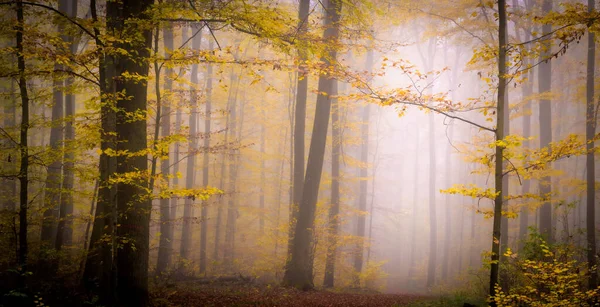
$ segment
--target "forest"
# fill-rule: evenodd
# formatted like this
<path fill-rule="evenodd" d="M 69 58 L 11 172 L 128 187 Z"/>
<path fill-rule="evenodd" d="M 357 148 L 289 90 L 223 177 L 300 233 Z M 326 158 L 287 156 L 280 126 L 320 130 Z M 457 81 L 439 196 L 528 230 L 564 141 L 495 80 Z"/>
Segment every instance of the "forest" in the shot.
<path fill-rule="evenodd" d="M 594 0 L 0 0 L 0 306 L 559 306 L 600 306 L 598 232 L 600 228 L 597 128 L 600 95 L 595 34 L 600 31 L 600 15 Z"/>

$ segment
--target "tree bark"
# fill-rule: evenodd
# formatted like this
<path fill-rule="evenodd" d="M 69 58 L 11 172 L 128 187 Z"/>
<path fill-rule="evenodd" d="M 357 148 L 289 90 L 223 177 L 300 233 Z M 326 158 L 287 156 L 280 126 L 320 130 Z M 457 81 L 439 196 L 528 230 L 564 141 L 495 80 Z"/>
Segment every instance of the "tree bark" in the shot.
<path fill-rule="evenodd" d="M 335 263 L 337 256 L 337 238 L 339 226 L 340 196 L 340 164 L 341 144 L 340 109 L 337 98 L 332 98 L 332 110 L 331 114 L 332 120 L 332 166 L 331 201 L 328 219 L 328 233 L 327 252 L 325 268 L 325 272 L 323 286 L 326 288 L 334 288 Z M 334 79 L 329 96 L 338 96 L 338 81 Z"/>
<path fill-rule="evenodd" d="M 192 84 L 191 91 L 191 112 L 189 118 L 189 122 L 188 151 L 186 171 L 186 189 L 193 189 L 195 181 L 195 169 L 196 155 L 199 149 L 198 146 L 198 102 L 199 104 L 197 92 L 199 84 L 198 75 L 199 73 L 198 64 L 193 64 L 191 71 L 191 80 Z M 184 202 L 183 223 L 181 238 L 180 254 L 182 259 L 190 260 L 190 250 L 192 230 L 193 208 L 194 199 L 187 197 Z M 192 38 L 192 50 L 199 50 L 201 46 L 201 32 Z M 197 28 L 192 28 L 193 34 Z"/>
<path fill-rule="evenodd" d="M 44 200 L 44 209 L 41 233 L 42 248 L 54 248 L 57 236 L 57 227 L 59 219 L 61 198 L 61 186 L 64 155 L 56 155 L 48 167 L 46 181 L 46 188 Z M 64 100 L 64 95 L 63 91 L 64 81 L 56 76 L 53 81 L 53 100 L 51 120 L 52 124 L 50 132 L 50 139 L 49 144 L 50 148 L 53 153 L 59 153 L 63 151 L 64 145 Z M 58 10 L 63 13 L 68 14 L 68 1 L 62 0 L 58 4 Z M 63 65 L 56 63 L 53 68 L 58 71 L 63 70 Z M 58 28 L 58 33 L 64 33 L 64 27 L 59 23 Z M 69 38 L 65 35 L 61 35 L 61 39 L 66 42 Z"/>
<path fill-rule="evenodd" d="M 116 102 L 115 92 L 116 60 L 114 56 L 107 52 L 99 38 L 100 30 L 95 26 L 94 32 L 96 36 L 96 45 L 100 46 L 99 63 L 100 102 L 101 130 L 100 148 L 102 152 L 99 158 L 99 185 L 98 198 L 90 242 L 90 246 L 87 256 L 83 279 L 84 284 L 88 290 L 99 290 L 100 303 L 111 305 L 115 298 L 114 265 L 114 252 L 116 213 L 116 186 L 109 183 L 109 178 L 116 173 L 116 157 L 108 153 L 116 151 L 116 114 L 115 110 Z M 108 33 L 114 35 L 119 7 L 115 2 L 108 2 L 106 6 L 107 14 L 106 26 Z M 95 0 L 90 1 L 90 12 L 94 21 L 98 20 L 96 4 Z"/>
<path fill-rule="evenodd" d="M 503 155 L 504 147 L 497 145 L 495 147 L 496 154 L 494 175 L 495 179 L 495 186 L 496 196 L 494 202 L 493 231 L 489 291 L 490 289 L 490 297 L 493 299 L 496 294 L 496 287 L 498 283 L 498 275 L 499 269 L 502 214 L 503 198 L 504 191 L 503 188 Z M 499 40 L 498 73 L 498 81 L 497 116 L 496 120 L 497 124 L 496 131 L 496 140 L 504 140 L 505 107 L 506 103 L 505 99 L 506 83 L 506 48 L 507 36 L 506 4 L 505 0 L 498 0 L 498 7 L 499 29 L 498 36 Z M 497 306 L 493 300 L 489 304 L 494 307 Z"/>
<path fill-rule="evenodd" d="M 306 105 L 308 93 L 308 69 L 306 65 L 307 53 L 302 47 L 298 49 L 299 62 L 297 76 L 296 95 L 293 134 L 293 146 L 294 150 L 293 157 L 293 179 L 292 204 L 290 207 L 290 215 L 288 245 L 288 256 L 292 251 L 292 245 L 296 222 L 298 218 L 298 207 L 301 203 L 303 190 L 305 165 L 305 139 Z M 308 18 L 309 14 L 310 0 L 300 0 L 299 5 L 299 15 L 298 34 L 305 34 L 308 30 Z"/>
<path fill-rule="evenodd" d="M 212 82 L 213 66 L 209 63 L 207 66 L 207 86 L 206 90 L 205 121 L 205 125 L 204 129 L 205 135 L 204 139 L 203 170 L 203 186 L 208 188 L 209 182 L 209 155 L 211 126 L 212 106 L 212 91 L 213 87 Z M 203 201 L 201 212 L 201 229 L 200 252 L 200 258 L 199 269 L 201 274 L 206 271 L 207 253 L 207 237 L 208 209 L 208 205 L 207 201 Z M 209 42 L 209 50 L 213 49 L 214 40 L 210 39 Z"/>
<path fill-rule="evenodd" d="M 74 159 L 75 159 L 73 142 L 75 137 L 75 132 L 73 124 L 75 113 L 75 96 L 72 92 L 68 92 L 65 96 L 65 133 L 64 137 L 65 145 L 65 149 L 63 153 L 63 178 L 60 201 L 60 210 L 55 249 L 60 250 L 64 245 L 68 246 L 72 244 L 73 230 L 73 202 L 74 180 Z M 67 1 L 63 0 L 61 2 L 67 2 L 67 14 L 72 18 L 77 17 L 78 1 L 71 0 Z M 73 36 L 69 36 L 65 41 L 70 42 L 70 54 L 76 54 L 78 43 Z M 65 81 L 65 86 L 68 91 L 73 91 L 69 88 L 74 84 L 74 78 L 70 75 Z"/>
<path fill-rule="evenodd" d="M 552 207 L 550 201 L 550 194 L 552 189 L 551 184 L 551 177 L 548 176 L 541 179 L 539 183 L 539 192 L 541 197 L 547 198 L 540 208 L 539 212 L 540 216 L 540 223 L 539 228 L 540 232 L 545 238 L 549 244 L 553 243 Z M 540 99 L 539 110 L 540 140 L 540 148 L 547 147 L 552 142 L 551 107 L 551 99 Z M 552 76 L 551 63 L 549 57 L 551 53 L 551 45 L 548 43 L 543 43 L 547 49 L 543 51 L 540 57 L 539 74 L 538 73 L 539 94 L 549 94 L 551 90 L 551 84 Z M 543 0 L 542 13 L 547 15 L 552 9 L 552 0 Z M 551 24 L 544 24 L 542 27 L 542 35 L 549 35 L 552 29 Z"/>
<path fill-rule="evenodd" d="M 317 102 L 313 129 L 302 196 L 298 212 L 298 218 L 292 243 L 292 250 L 284 276 L 284 284 L 303 289 L 313 288 L 313 233 L 315 213 L 323 164 L 331 105 L 331 97 L 325 93 L 331 93 L 334 78 L 321 74 L 319 78 Z M 339 23 L 341 15 L 342 4 L 341 0 L 332 0 L 327 3 L 325 25 L 324 40 L 330 42 L 328 54 L 322 57 L 321 61 L 327 66 L 333 66 L 338 53 L 334 46 L 339 38 Z"/>
<path fill-rule="evenodd" d="M 170 215 L 171 198 L 163 198 L 159 200 L 160 214 L 160 235 L 157 261 L 156 274 L 159 275 L 165 271 L 171 262 L 171 258 L 173 251 L 172 217 Z M 157 86 L 157 101 L 161 99 L 161 106 L 162 110 L 160 116 L 161 136 L 168 137 L 171 133 L 171 99 L 163 99 L 170 96 L 172 89 L 172 81 L 171 76 L 173 72 L 173 68 L 167 67 L 165 74 L 165 80 L 164 89 L 166 95 L 159 95 L 160 88 Z M 171 24 L 167 24 L 163 29 L 164 57 L 169 59 L 170 53 L 174 50 L 173 33 L 173 29 Z M 161 159 L 161 177 L 166 183 L 167 188 L 169 188 L 170 162 L 168 151 L 166 159 Z M 158 72 L 156 77 L 158 81 L 160 72 Z"/>
<path fill-rule="evenodd" d="M 17 63 L 19 75 L 18 83 L 21 100 L 21 110 L 20 139 L 19 149 L 20 151 L 20 168 L 18 177 L 20 186 L 19 197 L 19 247 L 17 257 L 19 266 L 22 272 L 27 272 L 26 268 L 28 252 L 28 220 L 28 190 L 29 182 L 28 178 L 29 164 L 28 138 L 29 126 L 29 99 L 25 73 L 25 62 L 23 40 L 25 20 L 24 19 L 24 12 L 22 0 L 18 0 L 16 3 L 17 24 L 15 28 L 16 32 L 16 41 Z"/>
<path fill-rule="evenodd" d="M 596 252 L 597 254 L 596 241 L 595 206 L 596 205 L 594 143 L 594 139 L 596 132 L 596 111 L 594 87 L 595 85 L 595 35 L 591 30 L 588 34 L 587 74 L 586 91 L 586 102 L 587 106 L 586 113 L 586 150 L 587 148 L 586 163 L 587 173 L 586 184 L 587 188 L 586 192 L 587 217 L 586 221 L 587 239 L 587 257 L 590 274 L 588 281 L 588 289 L 595 289 L 598 284 L 597 280 L 598 276 L 596 265 Z M 595 6 L 595 0 L 588 0 L 588 10 L 590 13 L 594 12 Z"/>
<path fill-rule="evenodd" d="M 117 184 L 117 208 L 119 220 L 117 230 L 117 235 L 122 245 L 118 250 L 116 258 L 117 268 L 117 297 L 119 305 L 128 306 L 149 306 L 148 287 L 149 228 L 151 205 L 147 191 L 148 181 L 146 173 L 148 169 L 148 162 L 145 154 L 131 156 L 117 155 L 117 174 L 131 174 L 135 177 L 127 182 L 121 182 Z M 147 105 L 147 84 L 125 77 L 123 73 L 137 74 L 143 78 L 148 76 L 149 68 L 148 60 L 152 41 L 151 27 L 148 23 L 146 11 L 153 3 L 149 0 L 142 1 L 124 1 L 120 4 L 120 18 L 116 29 L 120 32 L 126 34 L 129 27 L 134 27 L 140 35 L 138 39 L 125 41 L 116 45 L 129 53 L 125 55 L 120 54 L 116 56 L 117 79 L 116 88 L 117 92 L 126 92 L 127 98 L 117 97 L 117 109 L 118 109 L 116 126 L 117 144 L 117 152 L 139 153 L 147 149 L 147 123 L 145 117 L 137 120 L 132 120 L 128 115 L 141 113 L 146 115 Z"/>

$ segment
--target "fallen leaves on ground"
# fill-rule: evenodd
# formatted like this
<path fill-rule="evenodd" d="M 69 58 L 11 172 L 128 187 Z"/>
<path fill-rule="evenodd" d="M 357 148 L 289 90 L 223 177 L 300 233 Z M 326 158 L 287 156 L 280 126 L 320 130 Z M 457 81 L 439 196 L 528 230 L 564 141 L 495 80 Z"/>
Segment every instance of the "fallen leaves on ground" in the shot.
<path fill-rule="evenodd" d="M 404 306 L 427 298 L 416 295 L 407 295 L 372 293 L 353 293 L 335 292 L 323 290 L 301 291 L 296 289 L 277 286 L 252 284 L 196 284 L 192 282 L 179 283 L 168 291 L 161 291 L 161 295 L 154 298 L 154 305 L 158 307 L 175 306 L 296 306 L 309 307 L 346 306 L 350 307 L 357 306 Z"/>

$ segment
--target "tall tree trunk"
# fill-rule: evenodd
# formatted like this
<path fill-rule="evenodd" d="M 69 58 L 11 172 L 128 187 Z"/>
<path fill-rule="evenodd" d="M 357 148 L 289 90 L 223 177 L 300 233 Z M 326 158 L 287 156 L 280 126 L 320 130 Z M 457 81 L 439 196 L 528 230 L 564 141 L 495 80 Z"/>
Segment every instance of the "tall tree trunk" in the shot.
<path fill-rule="evenodd" d="M 64 156 L 57 154 L 62 152 L 64 147 L 64 132 L 63 128 L 64 124 L 64 96 L 63 91 L 64 81 L 56 76 L 53 81 L 53 100 L 51 120 L 52 124 L 50 131 L 50 147 L 52 152 L 56 154 L 53 160 L 48 167 L 46 181 L 46 188 L 44 200 L 44 209 L 41 233 L 42 248 L 53 248 L 56 246 L 57 228 L 59 218 L 61 199 L 61 187 L 63 162 Z M 69 11 L 69 3 L 65 0 L 61 0 L 58 4 L 58 10 L 70 16 Z M 63 65 L 56 63 L 53 68 L 58 71 L 65 69 Z M 58 33 L 64 33 L 64 26 L 58 24 Z M 66 42 L 70 39 L 65 35 L 61 35 L 61 39 Z"/>
<path fill-rule="evenodd" d="M 75 95 L 71 92 L 74 81 L 74 77 L 70 76 L 65 80 L 65 86 L 68 92 L 65 96 L 65 134 L 64 138 L 65 142 L 65 151 L 63 152 L 64 170 L 60 201 L 60 210 L 55 249 L 60 250 L 64 244 L 68 246 L 72 244 L 73 230 L 73 202 L 74 180 L 74 161 L 75 157 L 73 149 L 67 151 L 67 148 L 74 148 L 75 131 L 73 125 L 75 114 Z M 68 17 L 77 18 L 78 2 L 73 0 L 68 1 L 62 0 L 68 3 Z M 78 41 L 71 36 L 66 39 L 70 44 L 70 53 L 74 55 L 77 51 Z"/>
<path fill-rule="evenodd" d="M 21 110 L 20 139 L 19 149 L 20 151 L 20 168 L 18 176 L 20 185 L 19 198 L 19 246 L 17 258 L 21 272 L 26 272 L 27 259 L 28 253 L 28 220 L 28 190 L 29 182 L 28 178 L 29 164 L 28 144 L 29 118 L 29 99 L 25 73 L 25 62 L 23 41 L 24 27 L 25 26 L 23 5 L 22 0 L 17 0 L 16 5 L 17 25 L 15 26 L 16 34 L 16 41 L 17 63 L 19 75 L 18 83 L 21 100 Z"/>
<path fill-rule="evenodd" d="M 117 208 L 119 219 L 117 230 L 117 234 L 120 240 L 126 240 L 118 250 L 116 258 L 117 266 L 117 294 L 118 304 L 128 306 L 145 306 L 149 305 L 148 288 L 149 228 L 151 205 L 146 189 L 148 182 L 147 176 L 148 164 L 146 154 L 129 156 L 117 155 L 117 174 L 131 174 L 135 177 L 129 182 L 121 182 L 117 184 Z M 137 74 L 143 78 L 148 76 L 149 68 L 148 60 L 152 40 L 151 27 L 148 23 L 146 11 L 153 3 L 149 0 L 135 2 L 124 2 L 119 4 L 122 18 L 117 25 L 117 30 L 122 31 L 131 26 L 135 26 L 140 36 L 141 41 L 129 40 L 118 44 L 118 46 L 129 53 L 125 55 L 117 55 L 116 68 L 119 79 L 116 85 L 117 92 L 124 92 L 129 99 L 117 98 L 117 108 L 118 108 L 116 129 L 117 141 L 117 152 L 121 151 L 133 153 L 138 153 L 147 149 L 147 124 L 146 119 L 132 120 L 129 115 L 134 114 L 146 114 L 147 106 L 147 83 L 124 77 L 123 73 Z"/>
<path fill-rule="evenodd" d="M 99 290 L 100 303 L 111 305 L 115 298 L 114 265 L 114 252 L 116 213 L 116 185 L 110 184 L 108 179 L 116 173 L 116 157 L 110 154 L 116 150 L 116 114 L 115 110 L 116 104 L 115 86 L 116 68 L 116 60 L 114 56 L 106 51 L 102 42 L 99 38 L 100 32 L 99 28 L 95 27 L 94 32 L 96 36 L 96 45 L 101 47 L 99 55 L 99 76 L 101 104 L 100 108 L 101 124 L 101 131 L 100 148 L 102 152 L 99 158 L 99 185 L 98 198 L 90 242 L 90 247 L 87 256 L 83 279 L 84 285 L 91 290 Z M 110 34 L 114 34 L 116 26 L 116 19 L 119 9 L 116 2 L 108 2 L 106 6 L 107 14 L 106 26 Z M 98 20 L 96 4 L 96 0 L 91 0 L 90 5 L 91 16 L 94 21 Z M 111 241 L 107 242 L 106 237 Z"/>
<path fill-rule="evenodd" d="M 305 289 L 313 287 L 313 233 L 315 213 L 323 165 L 331 105 L 331 97 L 325 93 L 330 93 L 334 79 L 322 73 L 319 78 L 318 92 L 314 123 L 302 195 L 302 200 L 298 209 L 298 217 L 292 242 L 292 251 L 289 258 L 284 276 L 284 284 Z M 338 0 L 332 0 L 328 2 L 326 10 L 325 29 L 323 37 L 326 42 L 330 42 L 328 49 L 328 54 L 323 56 L 321 60 L 328 67 L 333 66 L 337 57 L 337 52 L 334 46 L 339 39 L 339 23 L 341 15 L 342 1 Z"/>
<path fill-rule="evenodd" d="M 11 127 L 15 127 L 16 121 L 16 116 L 17 98 L 14 79 L 11 79 L 10 88 L 10 103 L 7 103 L 4 107 L 4 127 L 8 128 Z M 3 208 L 12 214 L 16 213 L 16 203 L 15 198 L 17 194 L 17 184 L 13 177 L 9 179 L 0 181 L 5 189 L 1 190 L 9 196 L 4 198 Z M 8 165 L 7 170 L 12 173 L 16 173 L 16 159 Z M 5 140 L 12 143 L 5 145 L 13 149 L 16 144 L 6 138 Z M 11 251 L 16 244 L 11 247 Z"/>
<path fill-rule="evenodd" d="M 160 211 L 160 234 L 156 274 L 159 275 L 165 271 L 171 262 L 171 258 L 173 251 L 173 237 L 170 212 L 171 198 L 161 198 L 159 203 Z M 160 98 L 162 110 L 160 116 L 161 136 L 168 137 L 171 133 L 171 99 L 164 99 L 171 96 L 172 86 L 172 81 L 171 76 L 174 70 L 168 66 L 165 72 L 165 83 L 164 85 L 165 95 L 159 95 L 160 87 L 157 85 L 157 102 Z M 165 58 L 170 58 L 170 53 L 174 51 L 173 32 L 172 24 L 167 24 L 163 29 L 163 38 Z M 171 185 L 169 184 L 170 166 L 169 151 L 166 158 L 161 160 L 161 177 L 166 183 L 167 188 Z M 158 82 L 160 76 L 158 72 L 156 77 Z"/>
<path fill-rule="evenodd" d="M 235 249 L 235 239 L 236 223 L 238 216 L 238 212 L 236 207 L 237 193 L 236 188 L 237 176 L 237 161 L 236 150 L 239 155 L 238 148 L 229 149 L 229 172 L 228 176 L 229 182 L 228 187 L 229 191 L 229 195 L 227 199 L 227 208 L 225 234 L 224 259 L 224 263 L 227 269 L 232 269 Z M 236 131 L 238 125 L 237 112 L 237 99 L 241 77 L 235 75 L 233 68 L 230 75 L 230 90 L 228 98 L 228 107 L 229 113 L 227 131 L 228 129 L 231 144 L 237 144 L 237 135 Z M 240 44 L 236 40 L 236 45 Z M 241 123 L 239 130 L 241 133 Z M 242 116 L 244 112 L 240 112 Z M 237 55 L 234 57 L 237 59 Z"/>
<path fill-rule="evenodd" d="M 539 190 L 540 196 L 549 199 L 542 204 L 540 211 L 540 223 L 539 227 L 540 233 L 544 236 L 548 243 L 553 243 L 552 209 L 550 200 L 551 186 L 551 178 L 547 176 L 540 180 L 539 185 Z M 551 122 L 552 118 L 551 109 L 551 99 L 540 99 L 539 110 L 540 144 L 540 148 L 548 147 L 552 139 L 552 127 Z M 549 94 L 551 87 L 552 74 L 551 67 L 551 63 L 549 57 L 551 53 L 551 44 L 546 41 L 545 46 L 547 49 L 543 51 L 540 57 L 540 61 L 538 77 L 539 94 Z M 552 9 L 552 0 L 543 0 L 542 13 L 547 15 Z M 552 27 L 549 23 L 542 26 L 542 35 L 546 36 L 551 32 Z"/>
<path fill-rule="evenodd" d="M 586 145 L 587 153 L 586 157 L 587 179 L 586 201 L 587 207 L 587 218 L 586 222 L 587 238 L 587 255 L 588 265 L 590 272 L 588 289 L 595 289 L 598 283 L 597 280 L 596 255 L 597 250 L 596 243 L 595 205 L 596 201 L 595 186 L 595 173 L 594 140 L 596 132 L 596 106 L 594 102 L 595 96 L 594 90 L 595 82 L 595 35 L 591 30 L 588 34 L 588 41 L 586 99 L 587 106 L 586 115 Z M 595 6 L 595 0 L 588 0 L 588 10 L 590 13 L 594 12 Z"/>
<path fill-rule="evenodd" d="M 209 183 L 209 157 L 212 108 L 212 89 L 213 87 L 212 82 L 213 66 L 209 63 L 207 66 L 207 86 L 206 90 L 205 121 L 204 133 L 205 133 L 204 139 L 203 168 L 203 181 L 202 183 L 204 187 L 208 187 Z M 207 253 L 207 245 L 208 203 L 207 201 L 203 201 L 201 212 L 201 227 L 200 250 L 200 258 L 199 269 L 201 274 L 206 271 Z M 214 40 L 210 39 L 209 42 L 209 50 L 213 49 Z"/>
<path fill-rule="evenodd" d="M 368 160 L 369 138 L 370 105 L 368 104 L 364 106 L 362 113 L 361 134 L 361 139 L 362 143 L 360 153 L 360 161 L 364 164 L 360 171 L 359 198 L 358 209 L 359 211 L 363 212 L 367 211 L 367 189 L 368 183 L 367 179 L 368 173 Z M 360 286 L 360 281 L 359 276 L 362 271 L 363 264 L 364 242 L 365 234 L 366 216 L 363 214 L 359 214 L 357 221 L 357 226 L 356 235 L 359 239 L 355 252 L 353 265 L 356 275 L 353 282 L 356 286 Z M 373 66 L 373 50 L 371 49 L 367 52 L 366 65 L 366 69 L 369 73 L 372 72 Z"/>
<path fill-rule="evenodd" d="M 177 216 L 177 212 L 178 206 L 180 202 L 178 196 L 171 199 L 169 216 L 170 218 L 170 233 L 173 239 L 175 237 Z M 173 173 L 178 175 L 180 166 L 180 156 L 182 147 L 180 142 L 176 142 L 174 151 L 173 160 L 174 160 L 173 167 Z M 175 127 L 174 127 L 177 134 L 181 134 L 181 124 L 183 120 L 181 102 L 177 105 L 176 112 Z M 182 41 L 187 42 L 189 38 L 189 31 L 188 27 L 183 26 L 182 29 Z M 179 187 L 179 176 L 175 176 L 173 179 L 173 187 Z M 175 248 L 171 242 L 173 253 Z"/>
<path fill-rule="evenodd" d="M 533 81 L 533 68 L 529 72 L 528 81 L 522 86 L 523 106 L 523 112 L 525 113 L 522 118 L 523 134 L 524 139 L 523 144 L 523 148 L 530 148 L 530 143 L 529 138 L 531 134 L 531 104 L 528 97 L 530 97 L 532 93 Z M 519 251 L 523 251 L 525 242 L 528 236 L 529 214 L 529 209 L 527 205 L 525 205 L 520 209 L 519 224 Z M 524 180 L 522 186 L 522 194 L 526 194 L 530 192 L 531 180 Z M 526 42 L 530 40 L 530 35 L 526 30 L 524 38 Z M 529 65 L 529 59 L 525 58 L 525 65 Z"/>
<path fill-rule="evenodd" d="M 332 179 L 331 188 L 331 201 L 328 219 L 328 233 L 327 252 L 325 268 L 325 272 L 323 286 L 326 288 L 331 288 L 334 286 L 335 264 L 337 256 L 337 238 L 339 226 L 340 194 L 340 165 L 341 143 L 340 109 L 337 97 L 338 93 L 337 88 L 338 87 L 337 80 L 334 80 L 329 95 L 335 97 L 331 99 L 332 101 L 332 110 L 331 114 L 332 120 L 332 171 L 331 175 Z"/>
<path fill-rule="evenodd" d="M 186 174 L 186 189 L 193 189 L 195 181 L 195 169 L 196 155 L 199 149 L 198 146 L 198 102 L 199 81 L 198 79 L 199 69 L 198 64 L 193 64 L 191 71 L 191 80 L 192 84 L 191 91 L 191 109 L 189 119 L 189 131 L 188 150 Z M 189 197 L 184 200 L 183 225 L 181 239 L 180 253 L 182 259 L 190 260 L 190 250 L 192 231 L 193 207 L 194 198 Z M 201 46 L 201 32 L 192 38 L 192 50 L 199 50 Z M 191 29 L 197 29 L 197 24 L 196 27 Z"/>
<path fill-rule="evenodd" d="M 294 119 L 293 142 L 294 153 L 293 154 L 293 179 L 292 204 L 290 208 L 290 215 L 288 245 L 288 259 L 292 252 L 295 224 L 298 219 L 298 207 L 302 201 L 305 165 L 305 139 L 306 105 L 308 93 L 308 69 L 306 63 L 308 57 L 306 49 L 298 48 L 299 62 L 297 76 L 296 95 Z M 299 5 L 299 15 L 298 34 L 305 34 L 308 30 L 308 18 L 309 14 L 310 0 L 300 0 Z"/>
<path fill-rule="evenodd" d="M 502 214 L 503 196 L 504 192 L 503 187 L 503 156 L 504 146 L 495 145 L 495 149 L 496 153 L 494 177 L 495 177 L 495 186 L 496 196 L 494 202 L 493 231 L 489 291 L 490 289 L 490 297 L 494 297 L 496 293 L 496 287 L 498 284 L 498 278 L 500 255 L 500 249 Z M 506 103 L 505 99 L 506 83 L 506 48 L 507 36 L 506 4 L 505 0 L 498 0 L 498 7 L 499 29 L 498 36 L 499 40 L 498 75 L 498 81 L 497 116 L 496 120 L 497 124 L 496 131 L 496 140 L 504 140 L 504 128 L 505 118 L 505 109 Z M 492 300 L 490 306 L 497 306 Z"/>

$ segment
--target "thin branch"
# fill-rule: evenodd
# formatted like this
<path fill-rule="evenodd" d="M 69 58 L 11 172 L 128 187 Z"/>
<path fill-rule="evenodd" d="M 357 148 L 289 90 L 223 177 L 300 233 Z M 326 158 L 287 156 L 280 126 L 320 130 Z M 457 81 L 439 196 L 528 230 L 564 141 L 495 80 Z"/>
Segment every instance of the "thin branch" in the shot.
<path fill-rule="evenodd" d="M 26 5 L 44 8 L 53 12 L 68 20 L 70 22 L 79 28 L 91 37 L 95 38 L 95 39 L 99 38 L 97 36 L 82 25 L 67 15 L 60 11 L 50 6 L 38 3 L 26 2 L 20 2 L 24 5 Z M 13 1 L 9 2 L 0 2 L 0 5 L 6 5 L 17 4 Z"/>

